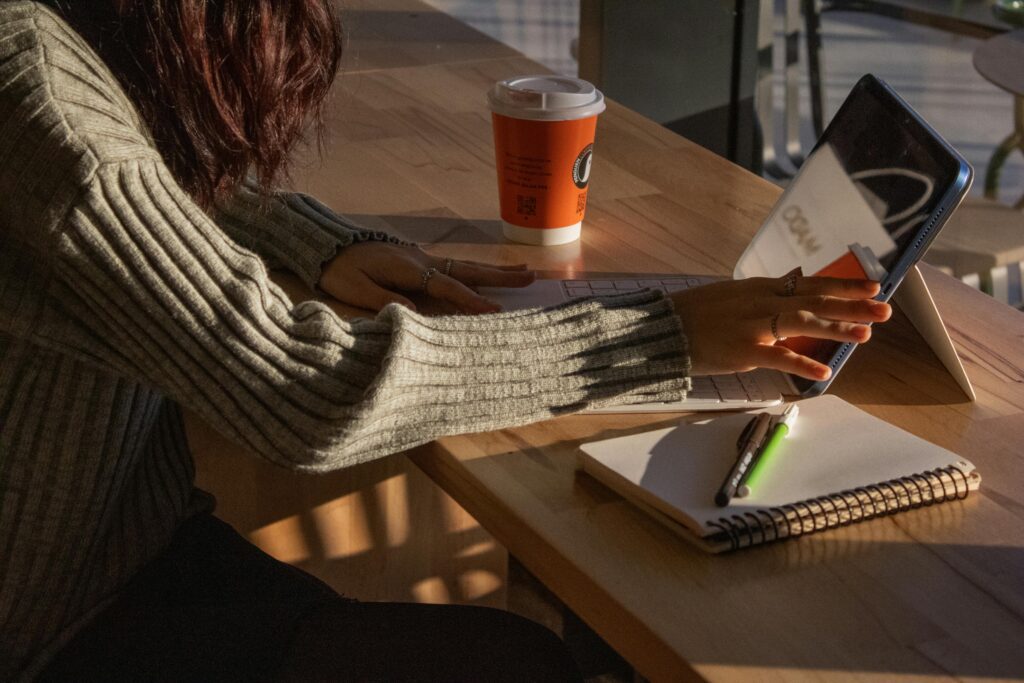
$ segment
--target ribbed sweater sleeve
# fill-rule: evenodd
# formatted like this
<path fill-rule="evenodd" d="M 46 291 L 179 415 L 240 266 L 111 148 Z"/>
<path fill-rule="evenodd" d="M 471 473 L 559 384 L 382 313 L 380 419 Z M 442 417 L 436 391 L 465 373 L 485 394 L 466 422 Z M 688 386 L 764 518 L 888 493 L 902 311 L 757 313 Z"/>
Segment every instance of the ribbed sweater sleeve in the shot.
<path fill-rule="evenodd" d="M 57 278 L 74 285 L 80 299 L 73 304 L 80 321 L 108 340 L 120 356 L 116 366 L 137 368 L 137 380 L 154 385 L 200 413 L 218 429 L 273 461 L 298 469 L 318 471 L 342 467 L 404 449 L 443 435 L 518 425 L 621 397 L 677 398 L 684 391 L 688 360 L 679 320 L 665 297 L 647 292 L 589 301 L 558 308 L 475 317 L 461 316 L 429 318 L 392 304 L 374 320 L 344 321 L 318 302 L 293 303 L 269 280 L 262 260 L 236 245 L 183 193 L 161 161 L 145 158 L 101 165 L 69 213 L 58 242 Z"/>
<path fill-rule="evenodd" d="M 686 391 L 687 344 L 668 300 L 646 291 L 552 309 L 473 317 L 426 317 L 393 305 L 373 319 L 344 320 L 318 302 L 293 302 L 271 280 L 259 251 L 293 268 L 310 284 L 324 258 L 341 245 L 367 236 L 305 197 L 278 194 L 260 220 L 246 220 L 257 206 L 251 194 L 219 216 L 205 214 L 176 183 L 118 81 L 87 43 L 43 4 L 21 0 L 0 3 L 0 680 L 29 680 L 118 594 L 138 571 L 167 548 L 183 520 L 209 508 L 210 501 L 198 493 L 179 406 L 186 406 L 253 453 L 290 468 L 320 472 L 375 458 L 447 434 L 511 426 L 610 400 L 670 399 Z"/>
<path fill-rule="evenodd" d="M 284 268 L 299 276 L 308 287 L 316 287 L 324 265 L 343 248 L 355 242 L 378 240 L 399 243 L 403 241 L 383 232 L 367 230 L 336 213 L 312 197 L 299 193 L 279 191 L 266 195 L 252 182 L 247 182 L 228 199 L 218 203 L 211 218 L 238 243 L 260 255 L 270 268 Z"/>
<path fill-rule="evenodd" d="M 313 201 L 295 194 L 273 198 L 270 220 L 250 222 L 242 245 L 205 213 L 181 189 L 143 131 L 139 118 L 115 79 L 84 42 L 47 9 L 31 2 L 4 3 L 0 52 L 0 184 L 15 201 L 0 202 L 0 229 L 32 259 L 32 270 L 47 296 L 25 298 L 14 285 L 0 291 L 0 303 L 15 297 L 12 333 L 81 359 L 128 380 L 153 387 L 204 416 L 218 430 L 276 463 L 304 470 L 327 470 L 378 457 L 445 435 L 517 425 L 612 400 L 673 399 L 687 389 L 688 358 L 685 338 L 668 299 L 646 291 L 557 308 L 475 317 L 426 317 L 393 305 L 373 319 L 345 321 L 319 302 L 294 303 L 270 280 L 263 260 L 247 247 L 257 245 L 292 265 L 311 285 L 324 258 L 341 244 L 368 237 Z M 227 211 L 227 223 L 248 217 L 256 198 L 244 194 L 241 209 Z"/>

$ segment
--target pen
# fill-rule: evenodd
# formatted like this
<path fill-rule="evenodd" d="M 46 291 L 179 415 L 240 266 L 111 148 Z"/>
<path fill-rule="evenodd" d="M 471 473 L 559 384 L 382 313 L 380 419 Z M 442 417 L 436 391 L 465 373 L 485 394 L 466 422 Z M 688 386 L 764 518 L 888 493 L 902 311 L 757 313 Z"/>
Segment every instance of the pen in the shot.
<path fill-rule="evenodd" d="M 737 445 L 739 453 L 736 461 L 727 475 L 715 497 L 715 504 L 721 507 L 728 506 L 733 496 L 737 495 L 737 488 L 760 446 L 768 432 L 771 419 L 769 413 L 761 413 L 750 421 L 744 430 Z"/>
<path fill-rule="evenodd" d="M 765 464 L 778 449 L 781 443 L 788 435 L 799 414 L 798 404 L 791 404 L 776 423 L 765 444 L 755 453 L 752 464 L 746 471 L 746 476 L 742 477 L 737 487 L 737 495 L 741 497 L 748 495 L 756 480 L 766 468 Z"/>

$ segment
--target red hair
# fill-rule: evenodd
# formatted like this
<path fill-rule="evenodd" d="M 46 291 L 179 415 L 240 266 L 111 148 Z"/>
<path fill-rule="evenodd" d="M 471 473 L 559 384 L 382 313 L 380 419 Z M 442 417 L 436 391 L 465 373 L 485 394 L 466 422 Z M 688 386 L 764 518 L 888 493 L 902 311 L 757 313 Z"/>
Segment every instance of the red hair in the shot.
<path fill-rule="evenodd" d="M 286 174 L 289 155 L 311 123 L 318 136 L 322 130 L 322 106 L 339 67 L 342 45 L 341 29 L 330 0 L 107 0 L 103 3 L 50 0 L 67 21 L 91 43 L 123 85 L 150 129 L 162 156 L 183 187 L 203 206 L 209 208 L 219 197 L 232 191 L 252 171 L 263 188 L 269 188 L 279 176 Z M 96 5 L 107 5 L 99 13 Z"/>

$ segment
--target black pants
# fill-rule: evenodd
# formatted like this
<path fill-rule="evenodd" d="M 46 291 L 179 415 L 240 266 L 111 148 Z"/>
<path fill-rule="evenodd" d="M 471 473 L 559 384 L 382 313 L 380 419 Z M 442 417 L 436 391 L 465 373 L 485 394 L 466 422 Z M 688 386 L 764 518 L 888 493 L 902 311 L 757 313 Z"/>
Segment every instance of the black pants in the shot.
<path fill-rule="evenodd" d="M 343 598 L 315 577 L 267 556 L 226 524 L 207 514 L 183 524 L 168 550 L 140 572 L 116 602 L 65 647 L 40 678 L 47 681 L 412 681 L 581 681 L 580 675 L 559 638 L 532 621 L 495 609 L 461 606 L 390 603 L 363 603 Z"/>

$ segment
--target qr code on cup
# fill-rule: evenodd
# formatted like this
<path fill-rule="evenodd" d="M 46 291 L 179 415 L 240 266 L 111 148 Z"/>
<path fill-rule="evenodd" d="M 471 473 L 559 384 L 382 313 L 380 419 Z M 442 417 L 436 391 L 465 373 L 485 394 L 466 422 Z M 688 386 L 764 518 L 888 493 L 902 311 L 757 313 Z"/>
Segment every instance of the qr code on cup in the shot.
<path fill-rule="evenodd" d="M 521 195 L 517 195 L 517 213 L 528 216 L 532 216 L 536 215 L 536 197 Z"/>

